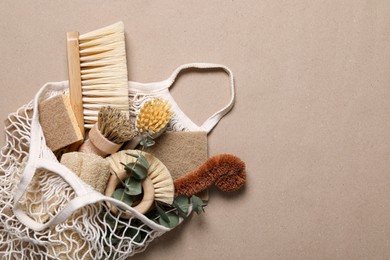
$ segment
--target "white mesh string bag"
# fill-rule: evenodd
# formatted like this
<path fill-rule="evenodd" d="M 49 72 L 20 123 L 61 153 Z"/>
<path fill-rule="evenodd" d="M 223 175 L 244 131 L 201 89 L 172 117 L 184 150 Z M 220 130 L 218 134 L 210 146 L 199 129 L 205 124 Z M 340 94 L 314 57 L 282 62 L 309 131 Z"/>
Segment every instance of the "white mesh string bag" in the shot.
<path fill-rule="evenodd" d="M 103 196 L 81 180 L 65 166 L 61 165 L 47 146 L 39 123 L 38 102 L 53 96 L 68 92 L 67 82 L 45 84 L 33 100 L 8 117 L 5 129 L 6 145 L 1 149 L 0 164 L 0 254 L 7 259 L 124 259 L 144 250 L 153 239 L 170 230 L 154 222 L 127 205 L 112 198 Z M 105 202 L 110 202 L 119 208 L 120 212 L 130 211 L 133 217 L 128 220 L 123 220 L 110 212 Z"/>

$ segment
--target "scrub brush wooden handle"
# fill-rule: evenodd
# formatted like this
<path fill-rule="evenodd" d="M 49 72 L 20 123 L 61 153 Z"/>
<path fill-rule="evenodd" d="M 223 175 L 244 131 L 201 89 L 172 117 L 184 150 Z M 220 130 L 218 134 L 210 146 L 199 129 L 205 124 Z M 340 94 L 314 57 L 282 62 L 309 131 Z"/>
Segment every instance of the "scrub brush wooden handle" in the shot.
<path fill-rule="evenodd" d="M 81 75 L 80 63 L 79 48 L 79 32 L 67 32 L 67 49 L 68 69 L 68 73 L 70 93 L 70 100 L 71 106 L 75 115 L 78 125 L 84 137 L 85 136 L 84 121 L 83 109 L 82 98 Z"/>
<path fill-rule="evenodd" d="M 246 183 L 246 176 L 245 163 L 238 157 L 228 154 L 220 154 L 222 155 L 217 155 L 210 158 L 198 168 L 184 176 L 181 177 L 174 182 L 176 196 L 182 194 L 188 196 L 194 195 L 210 187 L 214 183 L 221 191 L 230 192 L 237 190 Z"/>
<path fill-rule="evenodd" d="M 112 154 L 118 151 L 122 145 L 123 144 L 117 144 L 112 142 L 103 136 L 101 132 L 99 130 L 97 126 L 97 124 L 95 124 L 92 128 L 89 133 L 89 139 L 85 142 L 82 145 L 79 149 L 79 152 L 96 154 L 104 158 L 105 157 L 110 154 Z"/>

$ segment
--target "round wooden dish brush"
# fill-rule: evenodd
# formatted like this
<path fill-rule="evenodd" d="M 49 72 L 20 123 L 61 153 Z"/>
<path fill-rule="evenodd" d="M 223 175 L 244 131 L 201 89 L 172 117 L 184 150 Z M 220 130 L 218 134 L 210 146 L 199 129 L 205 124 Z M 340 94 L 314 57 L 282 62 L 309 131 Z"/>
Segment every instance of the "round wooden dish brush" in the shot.
<path fill-rule="evenodd" d="M 98 121 L 92 128 L 89 133 L 89 138 L 79 149 L 80 152 L 89 153 L 93 153 L 100 156 L 105 157 L 109 154 L 112 154 L 118 151 L 123 144 L 125 142 L 135 137 L 137 134 L 131 121 L 120 110 L 107 106 L 109 107 L 102 107 L 99 112 L 98 117 Z"/>
<path fill-rule="evenodd" d="M 169 204 L 173 204 L 174 194 L 174 186 L 172 177 L 165 165 L 159 160 L 151 154 L 142 151 L 142 155 L 148 160 L 149 164 L 148 174 L 143 183 L 143 200 L 136 206 L 134 208 L 144 215 L 152 206 L 154 201 L 158 201 Z M 134 163 L 137 159 L 127 154 L 132 154 L 136 155 L 141 151 L 135 150 L 122 150 L 106 158 L 106 160 L 110 163 L 111 169 L 111 174 L 105 193 L 106 196 L 111 196 L 119 184 L 130 176 L 126 174 L 123 164 Z M 107 203 L 113 213 L 116 214 L 118 211 L 116 207 Z M 120 217 L 126 218 L 130 218 L 131 214 L 127 212 Z"/>
<path fill-rule="evenodd" d="M 154 138 L 156 138 L 162 134 L 165 130 L 173 114 L 171 110 L 171 105 L 168 100 L 166 100 L 159 98 L 155 98 L 145 102 L 139 112 L 136 118 L 135 126 L 138 131 L 140 135 L 130 141 L 126 145 L 126 149 L 134 149 L 142 140 L 144 135 L 150 135 Z"/>
<path fill-rule="evenodd" d="M 245 163 L 238 157 L 228 154 L 220 154 L 222 155 L 217 155 L 210 158 L 198 168 L 184 176 L 177 179 L 174 183 L 176 196 L 182 194 L 182 195 L 191 196 L 196 194 L 208 188 L 214 183 L 216 187 L 223 191 L 228 192 L 236 191 L 246 183 L 246 174 Z"/>

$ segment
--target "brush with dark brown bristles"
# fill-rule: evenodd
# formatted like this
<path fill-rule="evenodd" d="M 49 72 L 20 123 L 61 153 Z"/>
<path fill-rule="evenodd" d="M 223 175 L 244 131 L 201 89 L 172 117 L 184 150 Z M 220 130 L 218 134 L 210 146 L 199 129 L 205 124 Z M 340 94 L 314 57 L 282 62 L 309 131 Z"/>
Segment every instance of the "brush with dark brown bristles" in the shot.
<path fill-rule="evenodd" d="M 118 109 L 110 107 L 102 107 L 99 112 L 98 117 L 98 121 L 92 128 L 89 133 L 89 139 L 80 147 L 79 152 L 92 153 L 99 155 L 103 157 L 107 156 L 108 154 L 112 154 L 119 150 L 123 143 L 130 140 L 135 137 L 137 133 L 130 119 Z"/>
<path fill-rule="evenodd" d="M 246 183 L 246 174 L 245 163 L 238 157 L 228 154 L 220 154 L 222 155 L 217 155 L 210 158 L 198 168 L 184 176 L 181 177 L 174 182 L 176 196 L 182 194 L 182 195 L 191 196 L 205 190 L 213 184 L 221 190 L 227 192 L 236 191 Z"/>

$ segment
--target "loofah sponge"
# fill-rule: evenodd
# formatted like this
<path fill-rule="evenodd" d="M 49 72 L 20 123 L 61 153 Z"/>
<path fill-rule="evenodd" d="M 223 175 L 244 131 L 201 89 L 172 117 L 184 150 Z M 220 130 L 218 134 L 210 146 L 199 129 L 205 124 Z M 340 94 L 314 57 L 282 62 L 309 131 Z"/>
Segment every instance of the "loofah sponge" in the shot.
<path fill-rule="evenodd" d="M 110 174 L 110 166 L 108 162 L 104 159 L 99 156 L 92 154 L 88 154 L 77 152 L 73 152 L 64 154 L 61 159 L 61 163 L 63 164 L 75 173 L 85 182 L 101 193 L 104 194 Z"/>
<path fill-rule="evenodd" d="M 192 172 L 178 179 L 174 182 L 175 188 L 175 196 L 182 194 L 188 196 L 196 194 L 206 189 L 213 184 L 221 190 L 227 192 L 231 192 L 237 190 L 246 183 L 246 175 L 245 164 L 242 160 L 235 156 L 227 154 L 221 154 L 210 158 L 198 168 Z"/>
<path fill-rule="evenodd" d="M 64 95 L 58 95 L 39 103 L 39 118 L 45 138 L 47 146 L 53 151 L 57 151 L 69 145 L 75 144 L 74 150 L 78 148 L 77 146 L 82 144 L 83 139 L 83 135 L 78 125 L 74 114 L 72 110 L 68 96 Z"/>

